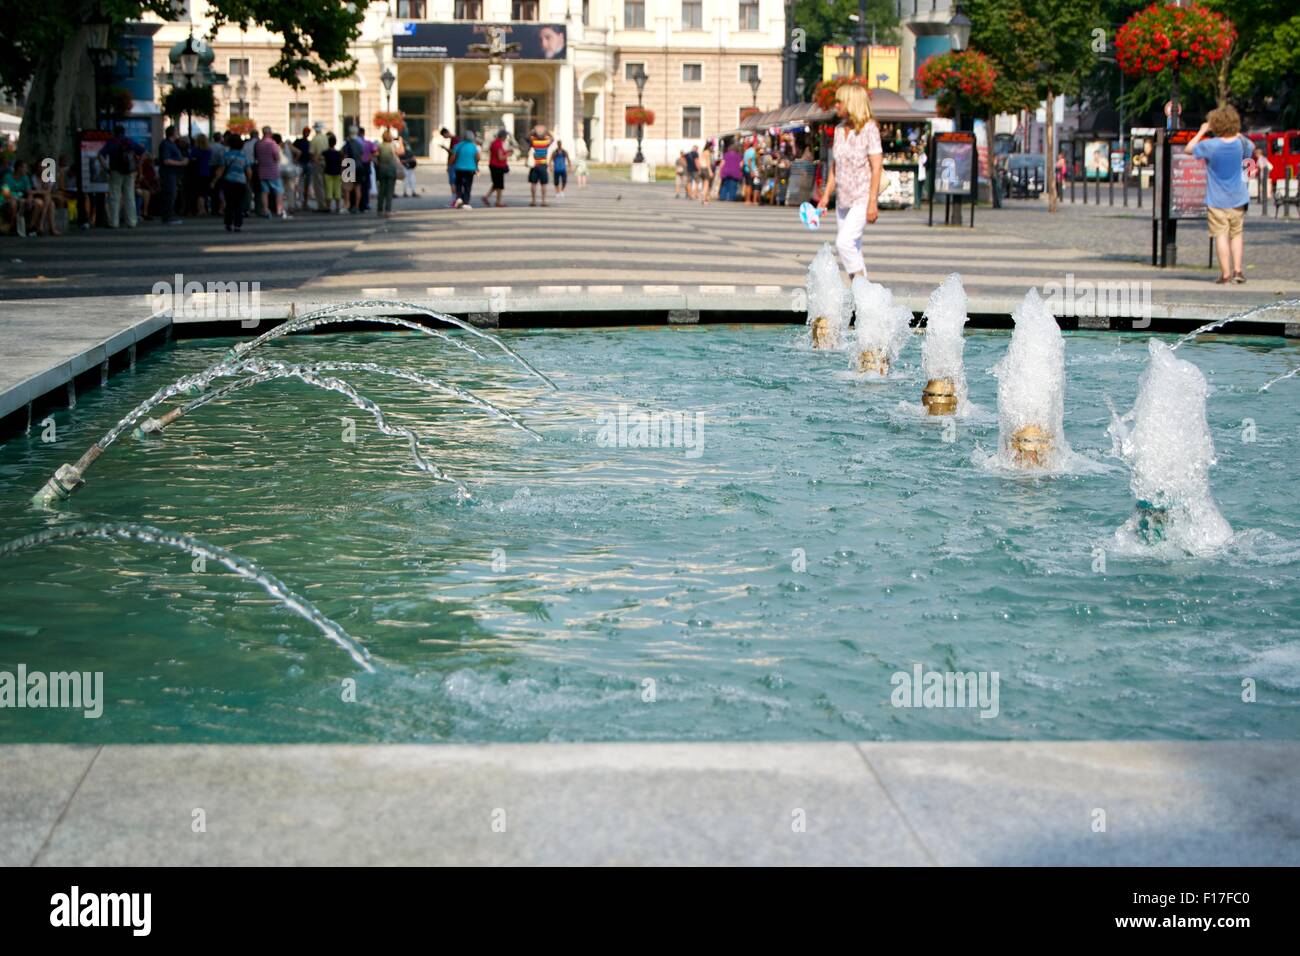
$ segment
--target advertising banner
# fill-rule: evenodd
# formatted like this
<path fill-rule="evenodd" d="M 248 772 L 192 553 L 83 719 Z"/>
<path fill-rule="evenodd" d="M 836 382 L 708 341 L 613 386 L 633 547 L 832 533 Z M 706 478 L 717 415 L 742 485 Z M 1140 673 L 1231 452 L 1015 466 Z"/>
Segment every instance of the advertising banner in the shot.
<path fill-rule="evenodd" d="M 505 60 L 564 60 L 566 40 L 564 24 L 498 24 L 398 22 L 393 25 L 393 55 L 397 59 L 439 60 L 448 59 L 488 59 L 486 27 L 494 26 L 504 31 L 507 47 L 503 54 Z"/>

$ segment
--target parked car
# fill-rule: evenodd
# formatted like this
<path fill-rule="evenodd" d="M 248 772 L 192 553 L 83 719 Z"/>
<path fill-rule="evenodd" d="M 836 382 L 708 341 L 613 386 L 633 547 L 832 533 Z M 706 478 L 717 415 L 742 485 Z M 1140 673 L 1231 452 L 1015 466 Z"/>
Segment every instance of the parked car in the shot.
<path fill-rule="evenodd" d="M 1045 156 L 1040 153 L 1012 153 L 1005 157 L 1005 164 L 1002 169 L 1002 191 L 1007 198 L 1035 198 L 1045 190 L 1046 178 Z"/>

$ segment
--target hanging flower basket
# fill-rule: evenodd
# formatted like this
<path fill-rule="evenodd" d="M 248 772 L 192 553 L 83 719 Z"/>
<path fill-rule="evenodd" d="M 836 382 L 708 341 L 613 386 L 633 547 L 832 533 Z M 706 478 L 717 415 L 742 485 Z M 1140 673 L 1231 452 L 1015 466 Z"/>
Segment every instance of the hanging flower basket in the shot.
<path fill-rule="evenodd" d="M 649 126 L 653 126 L 655 117 L 653 111 L 643 107 L 633 106 L 626 107 L 625 117 L 627 125 Z"/>
<path fill-rule="evenodd" d="M 1194 69 L 1209 67 L 1221 61 L 1228 53 L 1237 35 L 1232 23 L 1225 17 L 1197 4 L 1181 8 L 1157 3 L 1133 15 L 1117 32 L 1115 42 L 1119 65 L 1126 74 L 1133 76 L 1156 74 L 1167 68 Z"/>
<path fill-rule="evenodd" d="M 229 132 L 232 132 L 240 136 L 249 136 L 256 132 L 258 128 L 256 122 L 249 117 L 237 116 L 231 118 L 228 122 L 226 127 Z"/>
<path fill-rule="evenodd" d="M 130 114 L 135 100 L 130 90 L 120 86 L 113 85 L 99 88 L 97 95 L 100 103 L 100 109 L 113 119 L 121 118 Z"/>
<path fill-rule="evenodd" d="M 966 50 L 959 52 L 952 51 L 930 57 L 922 64 L 917 74 L 917 83 L 923 95 L 939 99 L 941 106 L 950 109 L 956 101 L 973 106 L 985 104 L 992 98 L 997 74 L 988 57 L 979 51 Z"/>
<path fill-rule="evenodd" d="M 386 128 L 398 133 L 402 133 L 405 129 L 404 113 L 398 111 L 379 111 L 374 114 L 373 121 L 374 126 L 380 128 Z"/>
<path fill-rule="evenodd" d="M 820 110 L 826 111 L 834 108 L 837 92 L 840 87 L 846 85 L 855 85 L 865 87 L 870 93 L 870 87 L 866 77 L 837 77 L 832 79 L 818 82 L 814 88 L 812 98 Z"/>

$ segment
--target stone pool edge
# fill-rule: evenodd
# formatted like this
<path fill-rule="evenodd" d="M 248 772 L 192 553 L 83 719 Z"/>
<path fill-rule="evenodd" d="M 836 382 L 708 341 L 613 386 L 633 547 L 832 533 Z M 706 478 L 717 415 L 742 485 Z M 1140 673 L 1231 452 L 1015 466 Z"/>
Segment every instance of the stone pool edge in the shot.
<path fill-rule="evenodd" d="M 568 864 L 821 865 L 1300 865 L 1300 743 L 1286 741 L 1131 742 L 701 743 L 266 745 L 0 745 L 0 865 L 496 865 Z"/>

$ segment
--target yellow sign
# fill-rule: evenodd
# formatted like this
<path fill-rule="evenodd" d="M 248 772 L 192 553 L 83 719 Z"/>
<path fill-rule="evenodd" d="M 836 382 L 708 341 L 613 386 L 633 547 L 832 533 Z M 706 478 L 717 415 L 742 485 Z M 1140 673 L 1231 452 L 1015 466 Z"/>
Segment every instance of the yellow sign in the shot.
<path fill-rule="evenodd" d="M 900 53 L 898 46 L 869 46 L 865 73 L 870 77 L 870 87 L 875 88 L 879 87 L 899 93 L 900 85 L 899 75 Z M 825 44 L 822 49 L 823 63 L 822 76 L 823 80 L 830 80 L 840 75 L 839 58 L 842 53 L 846 53 L 851 60 L 854 50 L 852 45 Z M 853 75 L 851 63 L 847 74 Z"/>

